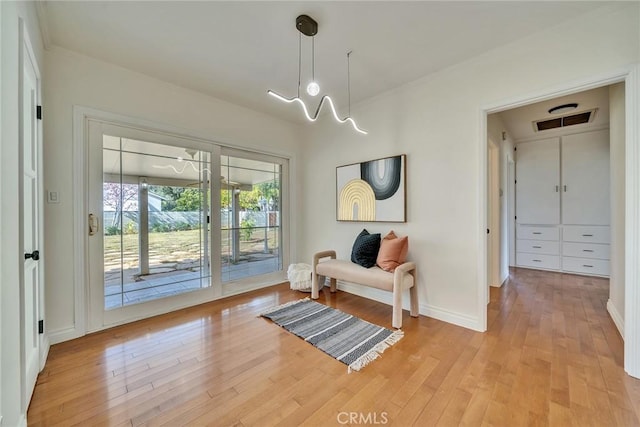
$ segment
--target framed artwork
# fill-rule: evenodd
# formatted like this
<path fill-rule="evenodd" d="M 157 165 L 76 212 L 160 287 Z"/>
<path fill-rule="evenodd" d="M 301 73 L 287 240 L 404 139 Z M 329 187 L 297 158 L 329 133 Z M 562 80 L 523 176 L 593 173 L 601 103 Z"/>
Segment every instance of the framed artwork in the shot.
<path fill-rule="evenodd" d="M 337 167 L 336 171 L 337 221 L 370 222 L 406 222 L 406 154 Z"/>

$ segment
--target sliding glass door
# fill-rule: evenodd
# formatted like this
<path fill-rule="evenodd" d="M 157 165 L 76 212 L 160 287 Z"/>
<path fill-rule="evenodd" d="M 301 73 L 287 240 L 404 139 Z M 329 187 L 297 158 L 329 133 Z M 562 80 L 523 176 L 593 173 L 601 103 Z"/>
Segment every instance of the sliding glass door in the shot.
<path fill-rule="evenodd" d="M 231 150 L 226 150 L 221 157 L 221 220 L 220 224 L 221 240 L 221 279 L 225 282 L 282 271 L 282 253 L 281 249 L 282 235 L 281 220 L 282 162 L 275 159 L 256 160 L 245 153 L 236 151 L 232 154 L 226 154 Z"/>
<path fill-rule="evenodd" d="M 209 236 L 207 222 L 209 208 L 210 154 L 203 151 L 124 138 L 104 134 L 103 139 L 103 221 L 105 304 L 106 310 L 178 294 L 210 286 Z"/>
<path fill-rule="evenodd" d="M 286 185 L 288 163 L 286 159 L 240 150 L 166 134 L 88 120 L 88 211 L 82 220 L 87 222 L 89 331 L 199 303 L 285 280 L 284 267 L 288 261 L 287 252 L 288 194 Z"/>

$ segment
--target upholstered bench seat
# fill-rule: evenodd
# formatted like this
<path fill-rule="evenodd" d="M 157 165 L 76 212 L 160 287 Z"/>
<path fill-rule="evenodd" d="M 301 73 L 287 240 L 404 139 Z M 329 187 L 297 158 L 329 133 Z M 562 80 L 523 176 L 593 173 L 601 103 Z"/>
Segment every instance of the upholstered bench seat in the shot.
<path fill-rule="evenodd" d="M 312 266 L 312 299 L 317 299 L 319 295 L 319 283 L 326 277 L 330 278 L 330 292 L 336 292 L 336 280 L 359 284 L 379 289 L 393 292 L 393 306 L 392 327 L 401 328 L 402 324 L 402 291 L 409 289 L 410 293 L 410 314 L 414 317 L 418 317 L 418 299 L 416 281 L 416 265 L 412 262 L 406 262 L 397 267 L 394 272 L 387 272 L 376 266 L 369 268 L 365 268 L 350 261 L 336 259 L 336 252 L 331 250 L 315 253 Z"/>

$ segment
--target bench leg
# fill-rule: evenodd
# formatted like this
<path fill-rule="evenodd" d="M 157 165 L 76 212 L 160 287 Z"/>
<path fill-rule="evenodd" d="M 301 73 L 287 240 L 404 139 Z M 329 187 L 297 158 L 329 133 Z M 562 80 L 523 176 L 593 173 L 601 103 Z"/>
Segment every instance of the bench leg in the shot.
<path fill-rule="evenodd" d="M 414 284 L 410 289 L 410 315 L 413 317 L 418 317 L 419 315 L 419 305 L 417 288 L 417 284 L 415 281 Z"/>
<path fill-rule="evenodd" d="M 312 274 L 312 283 L 311 298 L 314 299 L 318 299 L 319 297 L 319 291 L 318 276 L 314 271 Z"/>
<path fill-rule="evenodd" d="M 399 329 L 402 327 L 402 290 L 398 287 L 394 287 L 393 294 L 393 304 L 392 325 L 393 327 Z"/>
<path fill-rule="evenodd" d="M 335 278 L 330 278 L 330 291 L 331 293 L 335 293 L 337 288 L 337 282 Z"/>

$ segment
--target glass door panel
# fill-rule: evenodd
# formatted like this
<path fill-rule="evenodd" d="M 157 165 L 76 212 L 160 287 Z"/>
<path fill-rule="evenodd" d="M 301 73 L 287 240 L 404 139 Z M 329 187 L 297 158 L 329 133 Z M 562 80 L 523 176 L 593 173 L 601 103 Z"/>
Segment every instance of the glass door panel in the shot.
<path fill-rule="evenodd" d="M 221 280 L 225 282 L 276 272 L 282 270 L 281 235 L 281 199 L 282 165 L 275 163 L 225 155 L 221 155 L 221 222 Z"/>
<path fill-rule="evenodd" d="M 211 286 L 209 223 L 211 154 L 194 149 L 103 135 L 103 202 L 104 308 L 108 310 L 175 295 Z"/>

